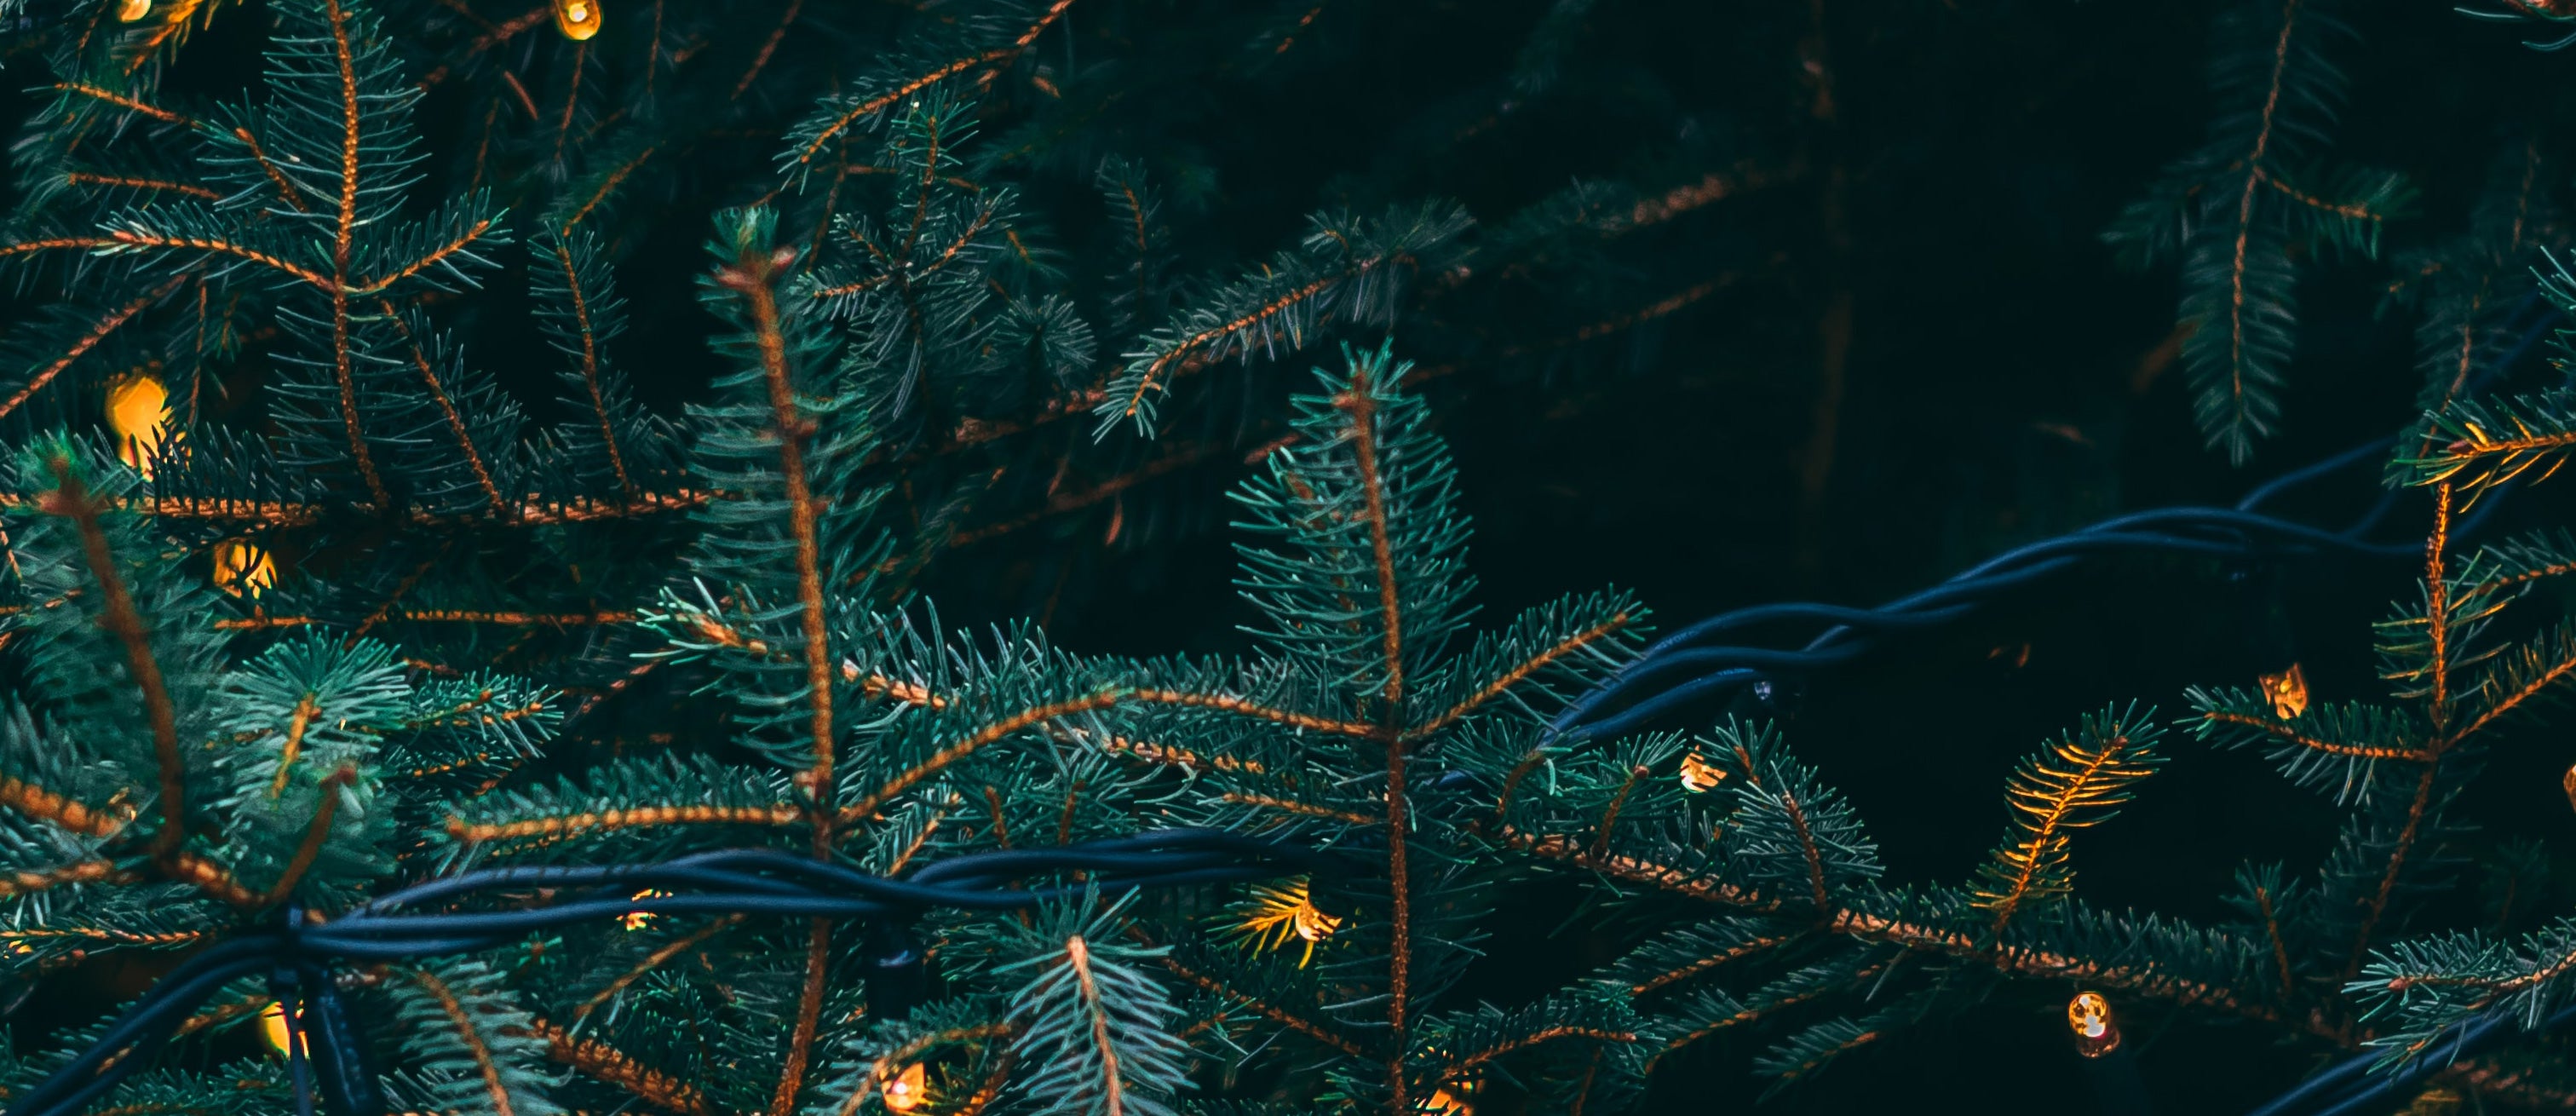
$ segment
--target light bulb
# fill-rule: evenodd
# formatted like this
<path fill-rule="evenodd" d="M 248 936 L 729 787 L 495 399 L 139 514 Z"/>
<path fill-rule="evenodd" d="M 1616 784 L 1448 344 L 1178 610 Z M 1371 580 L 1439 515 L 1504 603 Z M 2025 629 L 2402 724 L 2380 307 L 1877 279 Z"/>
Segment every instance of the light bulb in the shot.
<path fill-rule="evenodd" d="M 555 21 L 561 34 L 572 41 L 583 41 L 592 38 L 599 31 L 603 16 L 599 0 L 554 0 L 553 8 Z"/>
<path fill-rule="evenodd" d="M 116 17 L 122 22 L 129 23 L 137 22 L 147 17 L 151 12 L 153 6 L 151 0 L 121 0 Z"/>
<path fill-rule="evenodd" d="M 656 916 L 650 912 L 636 911 L 623 916 L 620 921 L 624 928 L 629 931 L 639 931 L 649 926 Z M 649 889 L 634 894 L 630 899 L 639 901 L 663 897 L 668 897 L 670 893 L 658 890 Z"/>
<path fill-rule="evenodd" d="M 1282 948 L 1294 939 L 1303 943 L 1300 968 L 1311 962 L 1316 945 L 1333 935 L 1344 919 L 1321 912 L 1310 899 L 1308 880 L 1299 876 L 1279 885 L 1256 885 L 1250 898 L 1233 906 L 1232 911 L 1242 919 L 1228 931 L 1247 948 Z"/>
<path fill-rule="evenodd" d="M 276 581 L 276 567 L 269 553 L 247 539 L 236 538 L 219 541 L 213 548 L 213 583 L 220 590 L 231 596 L 255 599 Z"/>
<path fill-rule="evenodd" d="M 260 1019 L 263 1035 L 271 1049 L 282 1055 L 289 1051 L 290 1034 L 285 1013 L 280 1003 L 272 1000 L 261 1010 Z M 309 1057 L 309 1043 L 298 1043 L 304 1049 Z"/>
<path fill-rule="evenodd" d="M 2077 994 L 2068 1004 L 2067 1017 L 2070 1028 L 2076 1037 L 2078 1052 L 2085 1057 L 2100 1057 L 2118 1047 L 2121 1037 L 2107 999 L 2099 994 L 2088 991 Z"/>
<path fill-rule="evenodd" d="M 1685 756 L 1680 766 L 1679 780 L 1684 789 L 1693 793 L 1704 793 L 1717 787 L 1727 776 L 1725 771 L 1708 763 L 1698 753 L 1694 752 Z"/>
<path fill-rule="evenodd" d="M 1340 924 L 1341 919 L 1325 914 L 1308 902 L 1296 908 L 1292 915 L 1292 926 L 1297 936 L 1310 944 L 1319 942 L 1331 936 Z"/>
<path fill-rule="evenodd" d="M 910 1112 L 920 1106 L 927 1098 L 926 1068 L 924 1063 L 915 1063 L 882 1081 L 882 1088 L 885 1107 L 890 1111 L 898 1113 Z"/>
<path fill-rule="evenodd" d="M 151 478 L 151 462 L 168 434 L 171 423 L 167 390 L 158 379 L 146 374 L 139 374 L 113 381 L 108 387 L 106 397 L 106 418 L 109 429 L 116 438 L 118 458 L 138 470 L 147 481 Z"/>
<path fill-rule="evenodd" d="M 1442 1084 L 1418 1109 L 1427 1116 L 1473 1116 L 1473 1100 L 1481 1082 L 1466 1080 Z"/>
<path fill-rule="evenodd" d="M 2258 682 L 2264 695 L 2270 702 L 2276 717 L 2285 720 L 2295 719 L 2304 713 L 2308 706 L 2308 692 L 2301 666 L 2294 662 L 2286 670 L 2260 676 Z"/>

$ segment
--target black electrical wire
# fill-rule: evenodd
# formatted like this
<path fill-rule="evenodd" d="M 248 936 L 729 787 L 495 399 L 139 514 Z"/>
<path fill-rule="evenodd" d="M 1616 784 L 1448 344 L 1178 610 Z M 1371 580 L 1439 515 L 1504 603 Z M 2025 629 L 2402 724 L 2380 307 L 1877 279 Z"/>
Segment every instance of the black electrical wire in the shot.
<path fill-rule="evenodd" d="M 340 1020 L 326 968 L 332 963 L 402 960 L 488 949 L 543 930 L 638 914 L 747 914 L 868 919 L 907 925 L 927 909 L 1012 910 L 1099 893 L 1265 879 L 1293 872 L 1335 873 L 1354 866 L 1344 855 L 1217 830 L 1169 829 L 1048 849 L 1000 850 L 952 858 L 898 880 L 773 849 L 720 849 L 655 864 L 478 869 L 396 890 L 333 919 L 311 923 L 298 910 L 187 959 L 144 994 L 89 1048 L 8 1106 L 9 1116 L 73 1116 L 152 1059 L 197 1008 L 228 984 L 265 972 L 291 1023 L 290 1060 L 301 1110 L 310 1113 L 316 1068 L 337 1109 L 355 1116 L 375 1116 L 360 1037 Z M 521 904 L 500 910 L 439 910 L 434 908 L 496 892 Z M 1080 885 L 1011 886 L 1016 880 L 1070 872 L 1086 873 Z M 308 1004 L 322 1008 L 320 1034 L 299 1023 Z M 672 893 L 635 896 L 637 887 Z"/>
<path fill-rule="evenodd" d="M 2152 552 L 2245 559 L 2315 553 L 2338 553 L 2359 557 L 2410 557 L 2420 553 L 2419 542 L 2372 542 L 2366 537 L 2395 505 L 2396 492 L 2385 493 L 2359 520 L 2339 532 L 2260 513 L 2259 507 L 2288 491 L 2382 456 L 2395 445 L 2393 436 L 2375 440 L 2281 475 L 2253 489 L 2232 507 L 2169 507 L 2119 515 L 2068 534 L 2034 542 L 1989 558 L 1935 586 L 1874 608 L 1798 603 L 1766 604 L 1733 611 L 1689 625 L 1661 639 L 1608 679 L 1578 697 L 1549 721 L 1549 735 L 1611 740 L 1709 697 L 1782 675 L 1840 665 L 1866 652 L 1885 631 L 1931 627 L 1960 618 L 1996 597 L 2071 568 L 2083 557 L 2100 552 Z M 1790 621 L 1821 621 L 1831 625 L 1798 648 L 1699 645 L 1734 629 Z M 2523 325 L 2516 344 L 2485 370 L 2488 377 L 2503 374 L 2537 346 L 2553 325 L 2555 314 L 2536 294 L 2527 298 L 2510 318 Z M 2465 537 L 2481 527 L 2502 501 L 2491 497 L 2463 520 L 2455 534 Z"/>
<path fill-rule="evenodd" d="M 2361 1116 L 2395 1100 L 2399 1091 L 2465 1058 L 2503 1044 L 2523 1034 L 2509 1013 L 2488 1013 L 2447 1026 L 2413 1058 L 2389 1068 L 2389 1056 L 2379 1052 L 2360 1054 L 2310 1078 L 2247 1116 Z M 2576 1021 L 2576 1007 L 2567 1007 L 2541 1021 L 2534 1031 L 2549 1031 Z M 2388 1070 L 2374 1075 L 2375 1068 Z"/>

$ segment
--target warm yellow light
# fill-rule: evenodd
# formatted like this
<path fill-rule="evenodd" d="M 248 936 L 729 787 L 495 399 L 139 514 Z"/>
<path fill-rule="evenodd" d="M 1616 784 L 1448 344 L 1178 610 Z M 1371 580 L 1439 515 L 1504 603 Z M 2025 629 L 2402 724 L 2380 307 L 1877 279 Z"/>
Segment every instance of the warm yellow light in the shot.
<path fill-rule="evenodd" d="M 656 916 L 650 912 L 642 911 L 634 911 L 622 917 L 621 922 L 624 928 L 629 931 L 639 931 L 649 926 Z M 669 896 L 670 893 L 658 890 L 650 889 L 633 894 L 630 898 L 638 901 Z"/>
<path fill-rule="evenodd" d="M 1317 943 L 1329 937 L 1340 925 L 1341 920 L 1333 916 L 1326 915 L 1310 903 L 1299 904 L 1293 913 L 1292 920 L 1294 931 L 1299 938 L 1308 943 Z"/>
<path fill-rule="evenodd" d="M 2572 808 L 2576 808 L 2576 766 L 2572 766 L 2563 777 L 2562 786 L 2568 797 Z"/>
<path fill-rule="evenodd" d="M 2258 681 L 2264 695 L 2270 702 L 2276 716 L 2284 720 L 2295 719 L 2304 713 L 2308 705 L 2308 691 L 2300 664 L 2293 663 L 2284 671 L 2260 676 Z"/>
<path fill-rule="evenodd" d="M 1479 1081 L 1459 1081 L 1442 1084 L 1422 1106 L 1419 1111 L 1430 1116 L 1473 1116 L 1473 1099 L 1479 1088 Z"/>
<path fill-rule="evenodd" d="M 282 1055 L 288 1052 L 290 1035 L 284 1010 L 278 1002 L 271 1000 L 262 1010 L 260 1017 L 263 1035 L 271 1049 Z M 309 1043 L 298 1043 L 301 1047 L 309 1053 Z"/>
<path fill-rule="evenodd" d="M 599 0 L 554 0 L 553 9 L 559 31 L 568 39 L 576 41 L 588 40 L 598 33 L 602 20 L 602 13 Z"/>
<path fill-rule="evenodd" d="M 145 19 L 151 12 L 153 6 L 151 0 L 121 0 L 116 17 L 122 22 L 131 23 Z"/>
<path fill-rule="evenodd" d="M 277 572 L 274 562 L 267 551 L 246 539 L 235 538 L 220 541 L 213 548 L 213 582 L 217 588 L 231 596 L 255 599 L 275 583 Z"/>
<path fill-rule="evenodd" d="M 1684 756 L 1679 773 L 1679 780 L 1684 789 L 1693 793 L 1704 793 L 1717 787 L 1727 776 L 1725 771 L 1706 762 L 1697 752 Z"/>
<path fill-rule="evenodd" d="M 892 1112 L 900 1113 L 909 1112 L 920 1106 L 928 1098 L 925 1063 L 914 1063 L 898 1073 L 891 1075 L 881 1083 L 885 1107 Z"/>
<path fill-rule="evenodd" d="M 111 383 L 106 394 L 106 416 L 108 427 L 117 440 L 117 451 L 119 459 L 139 470 L 148 481 L 151 475 L 150 462 L 169 432 L 171 417 L 167 406 L 168 392 L 158 378 L 138 373 Z"/>
<path fill-rule="evenodd" d="M 1344 920 L 1323 912 L 1310 901 L 1308 879 L 1299 877 L 1280 885 L 1256 885 L 1250 898 L 1232 907 L 1241 920 L 1231 932 L 1248 948 L 1279 948 L 1293 939 L 1303 942 L 1300 967 L 1310 963 L 1316 945 L 1331 936 Z"/>
<path fill-rule="evenodd" d="M 2121 1037 L 2112 1016 L 2111 1008 L 2106 998 L 2095 992 L 2081 992 L 2069 1002 L 2067 1010 L 2068 1023 L 2076 1037 L 2079 1053 L 2086 1057 L 2098 1057 L 2116 1048 Z"/>

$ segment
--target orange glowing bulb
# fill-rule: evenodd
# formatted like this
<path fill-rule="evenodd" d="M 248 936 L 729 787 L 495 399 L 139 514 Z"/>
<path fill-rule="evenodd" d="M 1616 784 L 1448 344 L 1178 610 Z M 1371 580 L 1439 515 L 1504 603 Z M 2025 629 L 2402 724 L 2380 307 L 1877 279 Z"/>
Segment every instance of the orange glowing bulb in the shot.
<path fill-rule="evenodd" d="M 151 476 L 151 461 L 168 435 L 171 423 L 167 390 L 157 378 L 140 374 L 114 381 L 107 389 L 106 418 L 110 431 L 117 437 L 117 452 L 120 460 L 137 469 L 148 480 Z"/>
<path fill-rule="evenodd" d="M 1707 762 L 1696 752 L 1684 756 L 1679 773 L 1679 781 L 1685 790 L 1694 793 L 1703 793 L 1716 788 L 1727 777 L 1725 771 Z"/>
<path fill-rule="evenodd" d="M 218 541 L 212 552 L 214 569 L 213 582 L 217 588 L 231 596 L 255 599 L 276 582 L 277 570 L 268 552 L 246 539 L 235 538 Z"/>
<path fill-rule="evenodd" d="M 585 41 L 596 35 L 600 28 L 603 15 L 598 0 L 554 0 L 553 12 L 559 30 L 568 40 Z"/>
<path fill-rule="evenodd" d="M 656 916 L 650 912 L 642 911 L 634 911 L 622 917 L 620 922 L 627 931 L 636 931 L 644 929 L 649 926 Z M 631 898 L 638 901 L 670 896 L 668 892 L 649 889 L 634 894 Z"/>
<path fill-rule="evenodd" d="M 1341 923 L 1342 919 L 1325 914 L 1310 903 L 1300 905 L 1292 914 L 1292 927 L 1298 937 L 1309 943 L 1319 942 L 1332 935 Z"/>
<path fill-rule="evenodd" d="M 1420 1112 L 1428 1116 L 1473 1116 L 1473 1098 L 1478 1089 L 1479 1082 L 1469 1081 L 1442 1084 L 1423 1104 Z"/>
<path fill-rule="evenodd" d="M 282 1055 L 289 1051 L 290 1034 L 285 1013 L 281 1005 L 272 999 L 261 1011 L 260 1018 L 263 1035 L 271 1049 Z M 298 1043 L 307 1051 L 309 1057 L 309 1044 Z"/>
<path fill-rule="evenodd" d="M 2258 682 L 2263 694 L 2270 702 L 2276 717 L 2285 720 L 2294 719 L 2302 715 L 2308 707 L 2308 690 L 2300 664 L 2293 663 L 2285 671 L 2259 676 Z"/>
<path fill-rule="evenodd" d="M 2121 1037 L 2112 1016 L 2111 1008 L 2106 998 L 2097 993 L 2088 991 L 2080 993 L 2069 1002 L 2067 1010 L 2068 1023 L 2076 1038 L 2079 1053 L 2086 1057 L 2099 1057 L 2110 1052 L 2120 1044 Z"/>
<path fill-rule="evenodd" d="M 130 23 L 137 22 L 145 18 L 151 13 L 153 6 L 151 0 L 121 0 L 116 16 L 121 22 Z"/>
<path fill-rule="evenodd" d="M 909 1112 L 920 1106 L 927 1098 L 926 1068 L 924 1063 L 916 1063 L 884 1081 L 882 1086 L 885 1106 L 889 1111 L 900 1113 Z"/>

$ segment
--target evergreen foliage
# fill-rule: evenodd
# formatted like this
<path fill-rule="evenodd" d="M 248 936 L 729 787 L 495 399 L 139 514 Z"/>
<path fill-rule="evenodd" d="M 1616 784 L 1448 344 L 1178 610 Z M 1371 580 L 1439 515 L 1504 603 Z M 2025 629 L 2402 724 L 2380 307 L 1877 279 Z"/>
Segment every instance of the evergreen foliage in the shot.
<path fill-rule="evenodd" d="M 1579 592 L 1497 619 L 1480 615 L 1458 472 L 1425 385 L 1464 359 L 1527 372 L 1598 363 L 1721 286 L 1697 237 L 1643 244 L 1716 199 L 1815 168 L 1743 157 L 1703 134 L 1659 148 L 1633 183 L 1588 179 L 1499 215 L 1409 190 L 1401 167 L 1348 182 L 1283 245 L 1220 251 L 1208 154 L 1169 138 L 1211 87 L 1329 63 L 1372 24 L 1299 3 L 1238 16 L 1146 4 L 1079 28 L 1077 0 L 965 0 L 860 11 L 619 0 L 604 30 L 583 0 L 495 20 L 466 2 L 77 3 L 13 26 L 10 49 L 49 74 L 20 142 L 0 265 L 51 302 L 0 345 L 0 680 L 0 971 L 28 981 L 128 952 L 158 967 L 291 918 L 328 923 L 390 889 L 490 867 L 633 863 L 752 847 L 917 883 L 947 860 L 1201 827 L 1329 852 L 1343 870 L 1122 892 L 1075 868 L 1026 909 L 930 909 L 915 922 L 657 908 L 648 891 L 621 918 L 333 973 L 389 1112 L 1208 1116 L 1262 1112 L 1627 1111 L 1735 1035 L 1770 1092 L 2002 997 L 2087 991 L 2418 1065 L 2472 1021 L 2538 1026 L 2576 998 L 2576 922 L 2505 936 L 2434 901 L 2472 879 L 2505 896 L 2546 890 L 2546 852 L 2517 846 L 2473 862 L 2466 797 L 2503 727 L 2553 701 L 2576 671 L 2576 633 L 2545 586 L 2576 566 L 2565 529 L 2464 545 L 2470 507 L 2548 477 L 2576 441 L 2568 388 L 2490 383 L 2533 303 L 2576 317 L 2537 139 L 2507 143 L 2463 233 L 2399 252 L 2388 311 L 2418 314 L 2420 405 L 2385 474 L 2432 503 L 2418 589 L 2374 630 L 2384 698 L 2308 702 L 2304 682 L 2192 689 L 2180 718 L 2118 702 L 2044 741 L 2002 780 L 2003 837 L 1951 879 L 1897 880 L 1859 808 L 1755 701 L 1700 726 L 1596 739 L 1550 718 L 1639 659 L 1649 611 L 1625 591 Z M 2278 422 L 2303 272 L 2333 254 L 2376 258 L 2414 188 L 2330 154 L 2353 34 L 2321 0 L 2257 0 L 2223 21 L 2205 146 L 2175 161 L 2109 232 L 2139 262 L 2181 267 L 2180 351 L 2206 439 L 2241 463 Z M 959 629 L 917 588 L 979 571 L 968 545 L 1043 524 L 1065 551 L 1183 535 L 1228 517 L 1247 615 L 1239 649 L 1126 656 L 1059 647 L 1041 619 Z M 2076 847 L 2178 761 L 2167 731 L 2263 754 L 2341 827 L 2316 865 L 2246 864 L 2219 919 L 2106 909 L 2079 893 Z M 272 986 L 231 982 L 91 1111 L 284 1112 L 305 1066 L 243 1054 Z M 715 372 L 683 408 L 656 408 L 634 376 L 652 229 L 677 214 L 708 234 L 695 288 Z M 1486 87 L 1406 125 L 1431 159 L 1520 106 L 1602 78 L 1584 43 L 1600 4 L 1557 0 Z M 1575 895 L 1620 949 L 1507 1004 L 1470 979 L 1515 895 Z M 182 81 L 182 54 L 221 19 L 264 27 L 256 76 L 221 94 Z M 2449 1064 L 2450 1079 L 2501 1103 L 2576 1096 L 2561 1057 Z M 31 1035 L 0 1066 L 0 1098 L 24 1095 L 108 1030 L 87 1021 Z M 167 429 L 96 434 L 104 397 L 147 380 L 167 393 Z M 538 886 L 450 902 L 455 913 L 529 909 L 553 898 Z M 1834 119 L 1818 25 L 1807 115 Z M 1508 336 L 1455 326 L 1469 313 L 1528 327 Z"/>

